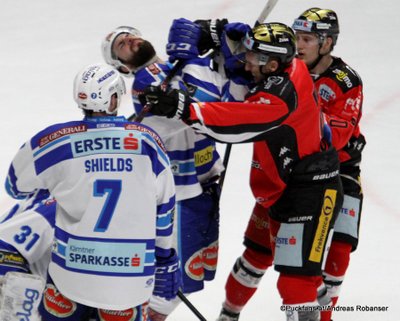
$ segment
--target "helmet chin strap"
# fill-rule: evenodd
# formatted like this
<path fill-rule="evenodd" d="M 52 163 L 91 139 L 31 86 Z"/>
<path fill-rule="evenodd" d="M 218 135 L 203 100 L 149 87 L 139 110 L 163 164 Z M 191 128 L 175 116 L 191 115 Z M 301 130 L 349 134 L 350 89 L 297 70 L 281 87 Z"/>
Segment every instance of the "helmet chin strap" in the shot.
<path fill-rule="evenodd" d="M 325 37 L 318 35 L 319 39 L 318 57 L 312 62 L 310 66 L 308 66 L 308 70 L 310 71 L 312 70 L 318 65 L 322 58 L 328 54 L 329 54 L 329 52 L 325 54 L 321 54 L 320 52 L 324 41 L 325 41 Z"/>
<path fill-rule="evenodd" d="M 310 64 L 312 65 L 307 66 L 309 71 L 313 70 L 318 64 L 320 62 L 324 55 L 323 55 L 318 52 L 318 57 Z"/>

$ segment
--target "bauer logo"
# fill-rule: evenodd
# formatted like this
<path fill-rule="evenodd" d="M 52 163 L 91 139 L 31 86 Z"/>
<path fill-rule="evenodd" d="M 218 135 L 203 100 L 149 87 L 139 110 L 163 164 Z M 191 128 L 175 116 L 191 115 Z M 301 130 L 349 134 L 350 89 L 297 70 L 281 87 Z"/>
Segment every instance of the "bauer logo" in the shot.
<path fill-rule="evenodd" d="M 314 238 L 309 258 L 310 261 L 319 263 L 321 261 L 327 237 L 329 233 L 330 222 L 331 222 L 333 215 L 336 201 L 336 197 L 337 191 L 332 189 L 327 189 L 325 192 L 323 203 L 316 232 Z"/>
<path fill-rule="evenodd" d="M 133 154 L 131 153 L 139 154 L 141 150 L 141 141 L 138 134 L 128 133 L 126 131 L 108 130 L 110 131 L 90 132 L 92 133 L 79 134 L 71 136 L 72 150 L 74 157 L 81 157 L 89 155 L 102 154 Z"/>

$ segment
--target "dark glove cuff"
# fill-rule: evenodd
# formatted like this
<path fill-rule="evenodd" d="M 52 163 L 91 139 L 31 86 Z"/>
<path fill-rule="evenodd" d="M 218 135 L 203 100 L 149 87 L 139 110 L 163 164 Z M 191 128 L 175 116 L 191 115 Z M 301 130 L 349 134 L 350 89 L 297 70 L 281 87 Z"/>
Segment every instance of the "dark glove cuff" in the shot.
<path fill-rule="evenodd" d="M 177 254 L 175 249 L 171 247 L 169 256 L 165 257 L 157 255 L 156 256 L 156 261 L 159 262 L 163 263 L 165 262 L 169 262 L 172 257 L 174 259 Z"/>
<path fill-rule="evenodd" d="M 197 20 L 194 22 L 201 26 L 201 32 L 200 39 L 198 44 L 198 48 L 200 53 L 201 54 L 211 49 L 218 49 L 221 45 L 221 41 L 220 41 L 224 26 L 228 23 L 228 19 L 217 19 L 213 20 Z"/>

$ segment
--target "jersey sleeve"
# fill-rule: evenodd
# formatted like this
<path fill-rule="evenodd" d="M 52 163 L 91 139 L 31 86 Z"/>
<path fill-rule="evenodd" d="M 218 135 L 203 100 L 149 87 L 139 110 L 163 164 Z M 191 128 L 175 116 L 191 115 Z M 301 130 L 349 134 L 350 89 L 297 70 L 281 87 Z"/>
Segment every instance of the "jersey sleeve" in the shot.
<path fill-rule="evenodd" d="M 192 127 L 209 136 L 218 141 L 232 143 L 241 143 L 262 140 L 266 133 L 278 126 L 296 109 L 297 103 L 297 98 L 295 90 L 287 88 L 294 86 L 289 82 L 285 83 L 276 84 L 272 84 L 267 93 L 263 88 L 256 88 L 251 92 L 251 96 L 244 102 L 220 102 L 194 103 L 190 105 L 190 122 Z M 284 87 L 288 95 L 280 93 L 279 98 L 277 94 Z"/>
<path fill-rule="evenodd" d="M 326 120 L 332 131 L 332 143 L 337 150 L 341 150 L 346 146 L 350 139 L 359 130 L 358 126 L 362 113 L 362 104 L 363 100 L 362 81 L 357 73 L 341 61 L 338 61 L 334 68 L 330 68 L 328 74 L 317 80 L 316 84 L 320 99 L 320 104 Z"/>
<path fill-rule="evenodd" d="M 56 203 L 52 198 L 36 204 L 35 206 L 13 216 L 4 222 L 0 224 L 0 239 L 14 247 L 31 265 L 43 259 L 51 247 L 54 237 L 54 230 L 56 210 Z"/>
<path fill-rule="evenodd" d="M 19 150 L 13 159 L 9 169 L 8 174 L 6 178 L 5 187 L 8 194 L 12 197 L 16 199 L 21 199 L 25 198 L 34 192 L 38 189 L 47 189 L 45 185 L 41 180 L 36 174 L 34 158 L 32 147 L 32 145 L 34 138 L 24 144 Z"/>
<path fill-rule="evenodd" d="M 225 81 L 224 77 L 213 69 L 213 61 L 208 57 L 204 58 L 196 58 L 185 61 L 181 72 L 177 78 L 179 85 L 175 85 L 172 87 L 182 89 L 188 92 L 190 95 L 192 102 L 222 101 L 222 92 Z"/>
<path fill-rule="evenodd" d="M 149 148 L 153 150 L 152 154 L 153 162 L 153 170 L 156 176 L 156 201 L 157 205 L 156 218 L 156 229 L 155 252 L 155 256 L 165 257 L 169 257 L 172 244 L 173 222 L 175 203 L 175 188 L 174 179 L 171 168 L 169 159 L 165 150 L 165 148 L 159 136 L 153 132 L 148 127 L 148 132 L 144 135 L 146 143 Z"/>

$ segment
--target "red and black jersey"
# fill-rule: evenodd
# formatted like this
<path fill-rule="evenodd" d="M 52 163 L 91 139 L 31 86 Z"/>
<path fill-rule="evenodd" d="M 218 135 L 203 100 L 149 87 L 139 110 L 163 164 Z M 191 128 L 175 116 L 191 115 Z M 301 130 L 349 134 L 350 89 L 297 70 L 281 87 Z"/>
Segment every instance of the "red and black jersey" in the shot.
<path fill-rule="evenodd" d="M 269 207 L 278 199 L 288 183 L 293 166 L 304 157 L 320 151 L 321 136 L 320 119 L 321 112 L 315 99 L 313 81 L 304 63 L 300 60 L 294 59 L 292 63 L 284 72 L 270 76 L 250 90 L 243 103 L 235 102 L 222 102 L 194 103 L 190 105 L 190 121 L 195 128 L 219 141 L 233 143 L 254 142 L 254 148 L 250 184 L 257 201 L 265 207 Z"/>
<path fill-rule="evenodd" d="M 341 162 L 351 161 L 353 158 L 358 160 L 361 156 L 361 151 L 364 146 L 365 142 L 364 138 L 360 132 L 359 123 L 362 114 L 363 92 L 363 86 L 362 81 L 358 74 L 341 59 L 333 56 L 333 61 L 330 67 L 315 80 L 316 89 L 319 95 L 321 108 L 332 131 L 332 143 L 339 153 L 339 158 Z"/>

